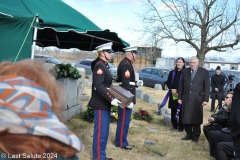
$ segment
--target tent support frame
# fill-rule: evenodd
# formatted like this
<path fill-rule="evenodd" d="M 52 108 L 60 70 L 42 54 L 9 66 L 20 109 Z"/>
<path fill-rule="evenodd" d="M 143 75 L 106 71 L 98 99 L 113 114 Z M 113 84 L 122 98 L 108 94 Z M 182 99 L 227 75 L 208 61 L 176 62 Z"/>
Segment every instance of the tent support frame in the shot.
<path fill-rule="evenodd" d="M 34 59 L 34 55 L 36 44 L 37 36 L 38 28 L 36 25 L 34 28 L 33 42 L 32 46 L 31 59 Z M 38 13 L 37 12 L 36 19 L 37 25 L 39 22 Z"/>

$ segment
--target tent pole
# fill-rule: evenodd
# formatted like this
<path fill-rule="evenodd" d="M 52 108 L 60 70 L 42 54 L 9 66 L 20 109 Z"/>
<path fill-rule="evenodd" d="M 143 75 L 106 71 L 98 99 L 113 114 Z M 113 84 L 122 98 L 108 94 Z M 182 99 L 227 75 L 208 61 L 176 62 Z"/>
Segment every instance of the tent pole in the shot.
<path fill-rule="evenodd" d="M 31 59 L 34 59 L 35 46 L 36 46 L 37 35 L 38 29 L 36 25 L 34 28 L 33 42 L 32 46 Z M 37 12 L 36 18 L 36 22 L 39 23 L 38 13 Z"/>

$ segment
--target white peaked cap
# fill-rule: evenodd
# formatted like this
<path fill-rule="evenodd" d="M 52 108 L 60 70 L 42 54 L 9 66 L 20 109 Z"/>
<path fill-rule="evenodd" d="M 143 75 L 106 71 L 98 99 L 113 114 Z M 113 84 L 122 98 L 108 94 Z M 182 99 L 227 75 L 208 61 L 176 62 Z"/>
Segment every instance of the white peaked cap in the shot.
<path fill-rule="evenodd" d="M 112 50 L 112 47 L 113 43 L 111 42 L 107 43 L 106 43 L 96 47 L 95 49 L 98 51 L 108 50 Z"/>
<path fill-rule="evenodd" d="M 134 46 L 136 47 L 130 47 L 124 48 L 122 49 L 126 51 L 124 52 L 129 51 L 137 51 L 138 46 Z"/>

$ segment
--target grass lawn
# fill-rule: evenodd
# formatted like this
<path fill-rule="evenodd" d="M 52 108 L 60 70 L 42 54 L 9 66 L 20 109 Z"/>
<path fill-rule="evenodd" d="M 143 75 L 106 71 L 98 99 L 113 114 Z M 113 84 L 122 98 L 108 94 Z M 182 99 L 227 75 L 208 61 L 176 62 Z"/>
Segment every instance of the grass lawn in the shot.
<path fill-rule="evenodd" d="M 128 140 L 130 144 L 134 144 L 135 146 L 132 150 L 128 151 L 115 147 L 114 142 L 115 138 L 116 126 L 116 122 L 112 122 L 110 125 L 109 137 L 106 151 L 107 157 L 111 157 L 115 160 L 156 160 L 160 159 L 173 160 L 214 160 L 209 155 L 209 148 L 208 143 L 202 131 L 198 144 L 196 144 L 191 141 L 182 141 L 181 138 L 185 136 L 185 132 L 171 131 L 170 127 L 166 126 L 163 117 L 157 115 L 157 104 L 150 104 L 146 103 L 140 99 L 137 99 L 137 104 L 134 106 L 133 111 L 137 111 L 139 107 L 140 108 L 148 110 L 152 114 L 154 115 L 154 120 L 149 123 L 145 121 L 137 120 L 131 120 L 130 127 L 128 136 Z M 84 151 L 79 154 L 79 158 L 82 160 L 90 160 L 92 153 L 92 146 L 93 124 L 85 121 L 80 118 L 82 115 L 80 114 L 67 122 L 66 124 L 83 142 L 85 147 Z M 152 88 L 145 87 L 141 87 L 143 92 L 151 95 L 157 102 L 161 102 L 167 91 L 155 90 Z M 207 117 L 211 115 L 210 111 L 210 100 L 207 106 L 204 107 L 204 123 L 207 123 Z M 156 146 L 150 147 L 143 146 L 144 140 L 152 140 L 157 142 Z M 85 88 L 85 93 L 89 95 L 91 94 L 91 90 L 90 86 Z M 160 131 L 159 133 L 155 133 L 148 131 L 152 128 L 159 129 Z M 88 101 L 82 101 L 83 111 L 85 110 L 87 105 Z"/>

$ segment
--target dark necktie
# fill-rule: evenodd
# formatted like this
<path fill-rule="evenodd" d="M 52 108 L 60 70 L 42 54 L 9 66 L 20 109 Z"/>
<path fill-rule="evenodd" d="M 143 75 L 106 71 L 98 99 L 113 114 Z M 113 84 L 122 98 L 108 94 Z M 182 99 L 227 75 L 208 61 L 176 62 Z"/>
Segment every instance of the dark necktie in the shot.
<path fill-rule="evenodd" d="M 195 70 L 192 70 L 191 73 L 191 81 L 192 81 L 195 75 Z"/>

